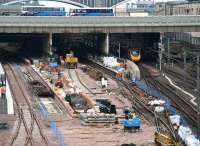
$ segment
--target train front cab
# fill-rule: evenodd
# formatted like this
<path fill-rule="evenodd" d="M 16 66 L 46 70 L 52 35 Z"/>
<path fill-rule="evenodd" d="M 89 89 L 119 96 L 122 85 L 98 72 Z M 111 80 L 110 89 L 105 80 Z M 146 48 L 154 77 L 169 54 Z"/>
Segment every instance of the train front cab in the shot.
<path fill-rule="evenodd" d="M 129 55 L 130 59 L 134 62 L 138 62 L 142 59 L 141 58 L 140 50 L 129 50 Z"/>

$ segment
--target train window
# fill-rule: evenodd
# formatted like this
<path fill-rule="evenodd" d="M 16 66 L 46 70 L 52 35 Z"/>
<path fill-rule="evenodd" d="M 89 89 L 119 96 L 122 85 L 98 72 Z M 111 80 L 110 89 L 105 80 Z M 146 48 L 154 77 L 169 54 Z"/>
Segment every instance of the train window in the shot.
<path fill-rule="evenodd" d="M 87 13 L 87 10 L 83 9 L 82 11 L 81 9 L 81 13 Z"/>
<path fill-rule="evenodd" d="M 110 9 L 109 8 L 108 13 L 113 13 L 113 11 L 114 10 Z"/>
<path fill-rule="evenodd" d="M 86 8 L 85 13 L 92 13 L 94 11 L 91 9 L 87 9 Z"/>
<path fill-rule="evenodd" d="M 29 7 L 27 7 L 27 11 L 31 11 L 31 8 Z"/>
<path fill-rule="evenodd" d="M 38 11 L 41 10 L 37 7 L 34 7 L 33 10 L 34 11 Z"/>
<path fill-rule="evenodd" d="M 138 51 L 135 50 L 131 52 L 133 53 L 131 54 L 135 55 L 139 55 L 139 51 L 137 50 Z"/>
<path fill-rule="evenodd" d="M 74 15 L 76 15 L 88 13 L 106 13 L 104 14 L 109 13 L 113 13 L 113 10 L 111 9 L 70 9 L 70 10 L 71 15 L 73 13 L 78 13 Z"/>

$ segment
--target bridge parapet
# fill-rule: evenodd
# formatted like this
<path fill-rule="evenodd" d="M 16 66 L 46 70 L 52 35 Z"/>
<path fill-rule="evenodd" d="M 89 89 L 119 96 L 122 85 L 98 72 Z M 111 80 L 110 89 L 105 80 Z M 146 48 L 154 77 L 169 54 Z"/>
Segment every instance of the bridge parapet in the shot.
<path fill-rule="evenodd" d="M 175 32 L 184 31 L 200 31 L 200 16 L 162 16 L 140 17 L 85 17 L 45 17 L 13 16 L 2 16 L 0 19 L 0 32 L 5 29 L 9 27 L 16 28 L 20 28 L 29 29 L 27 28 L 35 29 L 37 33 L 42 29 L 48 32 L 56 32 L 55 27 L 58 32 L 68 31 L 73 28 L 80 29 L 80 32 L 89 32 L 93 31 L 94 32 L 98 31 L 115 33 L 122 32 L 127 32 L 129 29 L 129 32 L 164 32 L 177 31 Z"/>

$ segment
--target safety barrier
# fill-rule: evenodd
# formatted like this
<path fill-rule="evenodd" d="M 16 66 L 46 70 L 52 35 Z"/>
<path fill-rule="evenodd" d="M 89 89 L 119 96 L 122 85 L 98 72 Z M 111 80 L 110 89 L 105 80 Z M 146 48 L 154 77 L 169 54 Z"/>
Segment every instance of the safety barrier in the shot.
<path fill-rule="evenodd" d="M 61 146 L 67 146 L 64 141 L 64 138 L 60 131 L 57 127 L 55 121 L 50 121 L 50 127 L 52 131 L 54 136 L 58 141 L 60 145 Z M 48 112 L 45 106 L 41 101 L 40 104 L 40 109 L 39 107 L 42 116 L 43 116 L 44 119 L 48 120 L 49 117 Z"/>

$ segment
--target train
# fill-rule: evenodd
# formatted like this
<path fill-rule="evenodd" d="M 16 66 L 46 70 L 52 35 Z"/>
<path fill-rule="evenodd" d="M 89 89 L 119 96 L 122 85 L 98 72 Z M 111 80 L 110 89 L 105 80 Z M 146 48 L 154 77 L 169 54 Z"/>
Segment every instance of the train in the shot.
<path fill-rule="evenodd" d="M 21 9 L 21 15 L 26 16 L 114 16 L 114 13 L 112 8 L 70 8 L 68 12 L 64 7 L 56 7 L 38 6 L 22 6 Z"/>
<path fill-rule="evenodd" d="M 128 52 L 128 56 L 131 61 L 135 62 L 139 62 L 141 59 L 141 50 L 137 48 L 132 48 L 134 49 L 129 49 Z"/>
<path fill-rule="evenodd" d="M 55 7 L 39 6 L 22 6 L 21 11 L 21 15 L 24 16 L 66 16 L 66 12 L 64 7 Z"/>
<path fill-rule="evenodd" d="M 75 9 L 70 9 L 69 14 L 71 16 L 114 16 L 114 13 L 112 8 L 77 8 Z"/>

